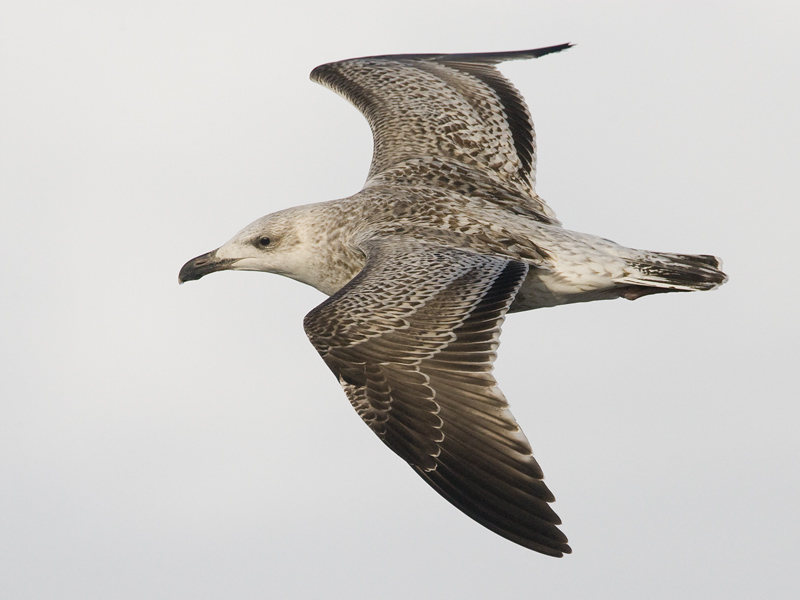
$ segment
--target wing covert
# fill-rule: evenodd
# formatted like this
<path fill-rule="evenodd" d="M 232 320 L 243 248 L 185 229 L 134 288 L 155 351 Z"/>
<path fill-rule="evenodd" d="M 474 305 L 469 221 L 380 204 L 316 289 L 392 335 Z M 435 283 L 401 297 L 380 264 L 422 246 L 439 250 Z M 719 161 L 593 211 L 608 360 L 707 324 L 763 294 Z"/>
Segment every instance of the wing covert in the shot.
<path fill-rule="evenodd" d="M 527 273 L 527 266 L 519 262 L 430 245 L 370 241 L 365 247 L 368 258 L 365 268 L 351 282 L 308 314 L 304 323 L 309 338 L 343 386 L 355 410 L 385 444 L 409 463 L 434 489 L 469 516 L 504 537 L 539 552 L 556 556 L 570 551 L 566 538 L 556 526 L 560 521 L 548 504 L 554 499 L 542 480 L 542 473 L 531 452 L 530 445 L 511 414 L 491 372 L 499 342 L 500 324 Z"/>
<path fill-rule="evenodd" d="M 449 169 L 465 168 L 479 173 L 493 184 L 517 193 L 539 205 L 544 203 L 534 193 L 536 157 L 535 135 L 530 114 L 521 93 L 495 68 L 500 62 L 541 56 L 569 48 L 570 43 L 557 46 L 525 51 L 478 54 L 439 54 L 391 55 L 359 58 L 321 65 L 312 71 L 311 79 L 332 89 L 356 106 L 368 120 L 373 133 L 374 149 L 367 184 L 417 173 L 420 183 L 437 184 L 424 179 L 426 173 L 441 173 Z M 434 161 L 428 170 L 424 168 L 426 161 Z M 542 210 L 549 216 L 553 216 L 546 207 Z"/>

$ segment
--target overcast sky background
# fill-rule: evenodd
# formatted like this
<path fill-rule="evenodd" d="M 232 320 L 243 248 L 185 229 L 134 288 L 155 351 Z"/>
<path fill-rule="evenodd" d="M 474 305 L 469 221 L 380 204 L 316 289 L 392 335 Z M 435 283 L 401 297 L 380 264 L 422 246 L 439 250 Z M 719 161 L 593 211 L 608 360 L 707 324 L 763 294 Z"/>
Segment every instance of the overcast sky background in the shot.
<path fill-rule="evenodd" d="M 797 268 L 800 11 L 794 2 L 353 1 L 280 3 L 231 1 L 47 2 L 30 0 L 0 5 L 0 352 L 0 597 L 13 599 L 498 598 L 796 598 L 800 592 L 800 517 Z M 257 273 L 221 273 L 179 288 L 176 274 L 186 260 L 220 245 L 250 221 L 284 207 L 346 196 L 361 188 L 371 155 L 370 130 L 355 108 L 307 78 L 317 63 L 383 53 L 499 51 L 564 43 L 578 44 L 568 52 L 503 67 L 529 101 L 537 129 L 540 155 L 538 190 L 567 226 L 645 249 L 719 254 L 732 280 L 719 291 L 560 307 L 513 315 L 505 323 L 497 377 L 547 476 L 574 553 L 560 560 L 532 553 L 481 528 L 439 497 L 364 426 L 302 331 L 302 317 L 324 296 L 294 281 Z"/>

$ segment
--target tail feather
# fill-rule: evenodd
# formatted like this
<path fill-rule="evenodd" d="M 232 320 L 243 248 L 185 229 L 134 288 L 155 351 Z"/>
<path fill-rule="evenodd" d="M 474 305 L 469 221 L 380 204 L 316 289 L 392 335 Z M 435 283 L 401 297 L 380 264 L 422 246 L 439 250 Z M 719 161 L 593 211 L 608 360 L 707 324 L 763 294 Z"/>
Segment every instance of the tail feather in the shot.
<path fill-rule="evenodd" d="M 699 291 L 715 289 L 727 281 L 727 276 L 721 269 L 722 265 L 721 260 L 714 256 L 708 255 L 692 255 L 649 252 L 629 260 L 628 263 L 632 269 L 630 273 L 617 283 L 669 290 L 682 291 Z"/>

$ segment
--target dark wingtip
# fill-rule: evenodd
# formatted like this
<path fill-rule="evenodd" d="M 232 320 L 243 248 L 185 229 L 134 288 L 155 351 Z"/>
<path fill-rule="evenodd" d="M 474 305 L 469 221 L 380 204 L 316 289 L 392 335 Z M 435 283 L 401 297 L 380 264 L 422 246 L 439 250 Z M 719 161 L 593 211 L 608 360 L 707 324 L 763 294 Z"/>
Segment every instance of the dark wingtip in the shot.
<path fill-rule="evenodd" d="M 576 44 L 570 42 L 538 49 L 530 51 L 535 53 L 537 53 L 533 56 L 538 57 L 553 53 L 560 52 L 566 50 L 575 46 Z"/>
<path fill-rule="evenodd" d="M 568 49 L 576 45 L 572 43 L 564 43 L 557 45 L 534 49 L 513 51 L 478 53 L 463 53 L 449 54 L 445 53 L 409 54 L 394 54 L 366 56 L 323 64 L 313 69 L 309 76 L 311 80 L 317 82 L 323 82 L 327 73 L 335 69 L 335 65 L 346 62 L 368 59 L 393 60 L 428 60 L 444 62 L 471 62 L 489 64 L 498 64 L 506 61 L 536 58 Z"/>
<path fill-rule="evenodd" d="M 492 64 L 515 60 L 522 60 L 541 57 L 546 55 L 563 51 L 574 46 L 571 42 L 562 44 L 540 48 L 524 50 L 486 53 L 472 53 L 443 55 L 436 59 L 447 62 L 456 62 L 460 61 L 469 62 L 478 62 Z"/>

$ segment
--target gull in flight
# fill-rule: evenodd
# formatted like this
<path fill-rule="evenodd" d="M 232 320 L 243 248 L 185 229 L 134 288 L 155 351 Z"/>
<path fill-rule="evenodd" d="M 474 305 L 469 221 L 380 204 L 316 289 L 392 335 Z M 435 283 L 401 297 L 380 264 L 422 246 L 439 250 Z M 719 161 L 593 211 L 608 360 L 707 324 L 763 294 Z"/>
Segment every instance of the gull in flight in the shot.
<path fill-rule="evenodd" d="M 570 48 L 565 44 L 533 50 L 475 54 L 419 54 L 366 57 L 325 64 L 313 70 L 311 79 L 334 90 L 357 107 L 370 123 L 374 142 L 372 161 L 364 188 L 348 198 L 289 208 L 266 216 L 250 224 L 221 247 L 186 262 L 179 274 L 181 283 L 221 270 L 263 271 L 287 276 L 317 288 L 329 297 L 306 316 L 303 324 L 310 340 L 339 381 L 354 409 L 375 434 L 442 496 L 477 522 L 515 543 L 547 555 L 560 556 L 571 551 L 550 503 L 554 501 L 532 452 L 491 372 L 505 313 L 578 302 L 619 298 L 634 299 L 655 293 L 714 289 L 727 280 L 716 257 L 635 250 L 599 237 L 567 230 L 535 191 L 536 146 L 531 114 L 518 90 L 495 68 L 503 61 L 533 58 Z"/>

